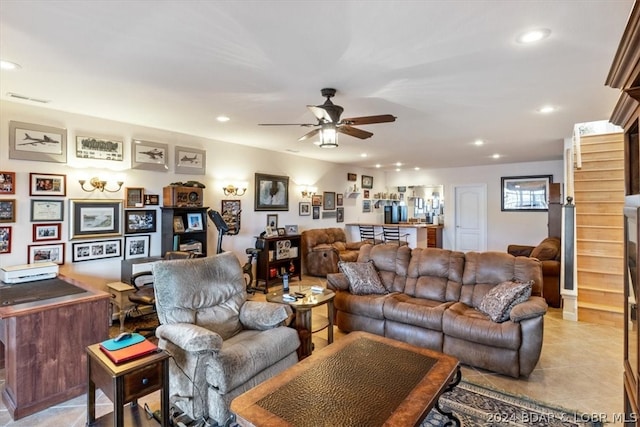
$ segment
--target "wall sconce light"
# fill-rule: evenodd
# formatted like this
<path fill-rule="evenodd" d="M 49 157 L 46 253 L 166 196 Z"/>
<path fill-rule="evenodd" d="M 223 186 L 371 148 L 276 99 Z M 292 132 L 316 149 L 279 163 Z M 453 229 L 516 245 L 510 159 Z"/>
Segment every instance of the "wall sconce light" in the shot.
<path fill-rule="evenodd" d="M 302 198 L 309 198 L 313 197 L 316 193 L 317 191 L 317 187 L 309 186 L 302 186 L 301 188 L 301 192 Z"/>
<path fill-rule="evenodd" d="M 86 180 L 82 179 L 78 181 L 82 189 L 86 192 L 92 192 L 97 190 L 101 192 L 115 192 L 119 191 L 124 183 L 123 181 L 117 181 L 118 188 L 114 190 L 106 189 L 107 181 L 101 180 L 97 177 L 93 177 L 88 183 L 93 187 L 89 189 L 85 188 L 85 184 Z"/>
<path fill-rule="evenodd" d="M 222 188 L 225 196 L 243 196 L 245 193 L 247 189 L 247 185 L 243 184 L 235 185 L 231 183 L 229 183 L 229 184 Z"/>

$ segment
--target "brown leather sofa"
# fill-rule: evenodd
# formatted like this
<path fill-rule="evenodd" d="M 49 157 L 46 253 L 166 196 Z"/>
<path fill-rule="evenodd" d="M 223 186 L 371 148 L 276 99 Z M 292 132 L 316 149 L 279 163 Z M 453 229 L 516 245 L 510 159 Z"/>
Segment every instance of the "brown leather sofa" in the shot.
<path fill-rule="evenodd" d="M 463 363 L 514 377 L 527 376 L 533 371 L 539 359 L 542 345 L 544 317 L 548 306 L 542 296 L 542 274 L 540 262 L 536 258 L 517 257 L 501 252 L 459 252 L 435 248 L 410 249 L 406 246 L 365 244 L 361 249 L 357 261 L 362 264 L 371 261 L 387 293 L 358 295 L 351 292 L 349 279 L 344 273 L 329 274 L 327 286 L 336 292 L 334 303 L 337 327 L 346 332 L 362 330 L 453 355 Z M 512 307 L 506 321 L 498 323 L 478 309 L 485 295 L 498 284 L 512 280 L 526 282 L 533 279 L 530 299 Z"/>
<path fill-rule="evenodd" d="M 301 235 L 302 257 L 305 268 L 305 273 L 309 275 L 324 277 L 328 274 L 338 272 L 338 261 L 354 261 L 357 259 L 360 247 L 365 243 L 361 242 L 353 242 L 347 243 L 345 231 L 341 228 L 324 228 L 322 229 L 316 229 L 304 230 Z"/>
<path fill-rule="evenodd" d="M 561 240 L 556 237 L 547 237 L 538 246 L 518 245 L 513 244 L 508 246 L 507 251 L 510 255 L 519 256 L 532 257 L 540 260 L 542 264 L 543 284 L 543 296 L 550 307 L 559 308 L 563 305 L 560 292 L 561 258 Z"/>

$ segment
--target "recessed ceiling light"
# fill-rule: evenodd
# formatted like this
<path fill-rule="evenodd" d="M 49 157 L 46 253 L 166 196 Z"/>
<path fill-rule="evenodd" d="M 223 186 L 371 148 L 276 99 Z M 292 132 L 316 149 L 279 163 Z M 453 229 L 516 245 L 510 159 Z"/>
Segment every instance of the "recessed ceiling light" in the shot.
<path fill-rule="evenodd" d="M 395 170 L 396 172 L 400 172 L 402 170 L 400 168 L 396 168 Z"/>
<path fill-rule="evenodd" d="M 527 31 L 519 35 L 516 39 L 517 42 L 523 44 L 530 44 L 535 43 L 549 37 L 551 31 L 548 29 L 536 29 L 534 30 Z"/>
<path fill-rule="evenodd" d="M 548 114 L 553 112 L 557 109 L 554 107 L 549 105 L 541 107 L 537 111 L 540 113 L 544 114 Z"/>
<path fill-rule="evenodd" d="M 478 146 L 482 146 L 484 143 L 484 141 L 480 139 L 478 139 L 474 141 L 474 145 Z"/>
<path fill-rule="evenodd" d="M 414 167 L 415 172 L 416 171 L 420 170 L 420 168 L 418 167 Z"/>
<path fill-rule="evenodd" d="M 381 168 L 381 165 L 380 164 L 376 164 L 375 167 L 377 168 Z"/>
<path fill-rule="evenodd" d="M 364 158 L 368 157 L 367 156 L 367 153 L 361 153 L 361 155 L 360 156 Z"/>
<path fill-rule="evenodd" d="M 493 160 L 494 159 L 499 159 L 501 157 L 500 154 L 496 154 L 498 153 L 492 155 Z"/>
<path fill-rule="evenodd" d="M 0 69 L 7 70 L 13 70 L 20 69 L 21 67 L 19 64 L 8 61 L 2 60 L 0 60 Z"/>
<path fill-rule="evenodd" d="M 397 162 L 396 165 L 398 167 L 402 166 L 402 163 L 401 162 Z"/>
<path fill-rule="evenodd" d="M 222 122 L 227 122 L 231 119 L 229 117 L 221 115 L 221 116 L 216 117 L 217 121 Z"/>

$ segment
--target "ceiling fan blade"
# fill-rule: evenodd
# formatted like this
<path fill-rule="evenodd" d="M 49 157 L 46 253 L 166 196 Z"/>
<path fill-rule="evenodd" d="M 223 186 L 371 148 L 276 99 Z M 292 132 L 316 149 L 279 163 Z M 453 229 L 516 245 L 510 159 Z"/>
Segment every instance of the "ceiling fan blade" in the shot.
<path fill-rule="evenodd" d="M 394 115 L 386 114 L 384 115 L 368 116 L 349 118 L 345 118 L 340 122 L 349 125 L 361 125 L 381 123 L 393 122 L 397 119 Z"/>
<path fill-rule="evenodd" d="M 350 136 L 362 139 L 366 139 L 372 136 L 374 134 L 373 133 L 352 127 L 347 125 L 345 125 L 337 127 L 336 131 L 340 133 L 346 134 Z"/>
<path fill-rule="evenodd" d="M 311 112 L 319 121 L 324 122 L 332 122 L 331 116 L 328 114 L 327 110 L 326 110 L 320 106 L 307 105 L 307 107 Z"/>
<path fill-rule="evenodd" d="M 295 123 L 297 124 L 289 123 L 267 123 L 265 124 L 257 124 L 260 126 L 299 126 L 308 127 L 315 126 L 318 124 L 311 124 L 305 123 L 307 124 Z"/>
<path fill-rule="evenodd" d="M 311 131 L 299 138 L 298 141 L 303 141 L 312 138 L 320 132 L 320 129 L 315 129 Z"/>

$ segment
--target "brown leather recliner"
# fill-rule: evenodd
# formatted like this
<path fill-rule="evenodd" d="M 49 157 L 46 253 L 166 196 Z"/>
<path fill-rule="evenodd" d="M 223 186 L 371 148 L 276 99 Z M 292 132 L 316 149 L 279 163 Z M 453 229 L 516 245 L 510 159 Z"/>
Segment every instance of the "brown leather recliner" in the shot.
<path fill-rule="evenodd" d="M 345 231 L 341 228 L 324 228 L 322 229 L 316 229 L 304 230 L 301 235 L 302 256 L 305 268 L 305 274 L 322 277 L 326 277 L 327 274 L 338 272 L 338 261 L 356 261 L 360 248 L 365 242 L 353 242 L 347 243 Z"/>
<path fill-rule="evenodd" d="M 543 296 L 550 307 L 559 308 L 563 305 L 560 293 L 561 257 L 561 240 L 556 237 L 547 237 L 538 246 L 518 245 L 513 244 L 508 246 L 507 251 L 510 255 L 536 258 L 541 261 L 543 277 Z"/>

